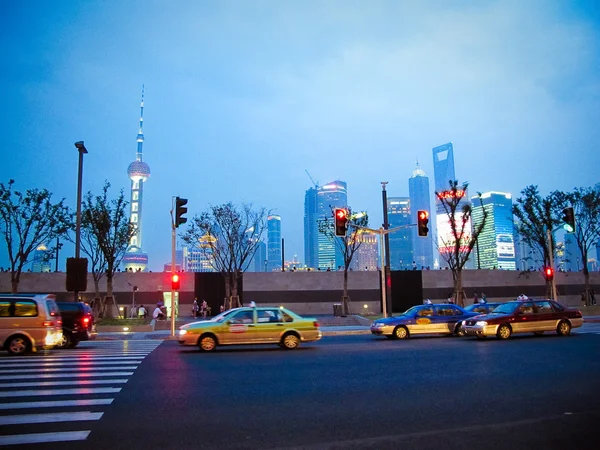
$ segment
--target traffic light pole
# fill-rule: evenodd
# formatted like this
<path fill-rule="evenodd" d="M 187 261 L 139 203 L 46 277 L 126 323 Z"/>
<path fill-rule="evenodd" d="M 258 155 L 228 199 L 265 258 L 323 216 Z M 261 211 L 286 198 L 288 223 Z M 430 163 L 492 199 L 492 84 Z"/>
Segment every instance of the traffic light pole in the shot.
<path fill-rule="evenodd" d="M 553 249 L 552 242 L 552 234 L 550 230 L 551 229 L 547 229 L 547 234 L 549 253 L 549 264 L 553 271 L 553 275 L 551 281 L 551 299 L 556 301 L 557 297 L 556 284 L 554 273 Z"/>
<path fill-rule="evenodd" d="M 173 215 L 173 211 L 176 207 L 174 205 L 171 212 L 172 218 L 172 255 L 171 264 L 171 277 L 175 274 L 176 266 L 176 229 L 175 221 Z M 171 283 L 171 337 L 175 337 L 175 310 L 176 312 L 175 303 L 175 291 L 173 288 L 173 283 Z"/>

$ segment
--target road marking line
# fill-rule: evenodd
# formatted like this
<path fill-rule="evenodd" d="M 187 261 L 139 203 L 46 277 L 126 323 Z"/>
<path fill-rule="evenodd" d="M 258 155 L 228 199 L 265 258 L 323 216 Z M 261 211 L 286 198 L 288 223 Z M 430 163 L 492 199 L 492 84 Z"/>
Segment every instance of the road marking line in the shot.
<path fill-rule="evenodd" d="M 112 394 L 120 392 L 121 388 L 102 387 L 98 388 L 65 389 L 37 390 L 27 390 L 15 392 L 0 392 L 0 398 L 16 397 L 37 396 L 73 395 L 107 394 Z"/>
<path fill-rule="evenodd" d="M 52 401 L 22 402 L 4 403 L 0 403 L 0 410 L 24 409 L 43 408 L 65 407 L 69 407 L 73 406 L 77 407 L 84 406 L 89 406 L 108 405 L 112 404 L 113 400 L 111 397 L 107 399 L 94 399 L 74 400 Z"/>
<path fill-rule="evenodd" d="M 41 367 L 36 369 L 27 369 L 21 370 L 17 369 L 5 370 L 0 370 L 0 374 L 4 374 L 15 373 L 19 374 L 22 373 L 38 373 L 55 372 L 59 372 L 64 373 L 65 369 L 63 368 L 45 368 Z M 115 370 L 115 367 L 83 367 L 78 369 L 82 371 L 87 371 L 91 373 L 90 371 L 102 371 Z M 135 370 L 139 366 L 122 366 L 117 369 L 126 370 Z"/>
<path fill-rule="evenodd" d="M 80 386 L 102 384 L 122 384 L 127 383 L 127 379 L 102 379 L 98 380 L 58 380 L 38 382 L 3 383 L 0 383 L 0 388 L 13 388 L 34 387 L 41 386 L 39 387 L 52 386 Z"/>
<path fill-rule="evenodd" d="M 19 364 L 17 363 L 3 365 L 0 369 L 0 372 L 6 368 L 21 367 L 19 368 L 32 367 L 52 367 L 77 366 L 81 367 L 85 366 L 108 365 L 135 364 L 141 364 L 142 360 L 137 359 L 133 359 L 130 361 L 83 361 L 79 362 L 75 361 L 55 362 L 36 362 Z"/>
<path fill-rule="evenodd" d="M 0 416 L 0 426 L 7 425 L 32 424 L 66 422 L 91 421 L 99 420 L 103 414 L 102 412 L 79 411 L 81 412 L 68 412 L 40 414 L 28 414 L 20 415 Z"/>
<path fill-rule="evenodd" d="M 84 430 L 86 431 L 68 432 L 60 432 L 44 433 L 26 434 L 16 435 L 0 436 L 0 446 L 6 445 L 29 444 L 55 442 L 86 440 L 91 431 L 92 430 Z"/>
<path fill-rule="evenodd" d="M 73 378 L 96 377 L 109 377 L 114 376 L 118 377 L 125 376 L 130 376 L 134 374 L 134 372 L 105 372 L 97 373 L 91 372 L 83 373 L 76 372 L 76 373 L 67 374 L 57 373 L 45 374 L 22 375 L 18 378 L 23 380 L 28 379 L 42 379 L 65 378 L 71 379 Z M 15 379 L 14 375 L 9 375 L 7 376 L 0 376 L 0 380 L 6 380 L 11 381 Z"/>
<path fill-rule="evenodd" d="M 65 358 L 51 356 L 53 357 L 32 358 L 24 357 L 19 361 L 27 362 L 31 361 L 42 362 L 42 361 L 57 362 L 77 361 L 82 359 L 79 357 L 63 357 Z M 117 356 L 113 357 L 107 356 L 99 356 L 97 357 L 86 357 L 81 361 L 107 361 L 130 360 L 134 359 L 137 360 L 143 360 L 143 357 L 125 356 Z M 0 359 L 0 364 L 5 363 L 9 361 L 8 359 Z M 10 362 L 15 362 L 11 358 Z"/>

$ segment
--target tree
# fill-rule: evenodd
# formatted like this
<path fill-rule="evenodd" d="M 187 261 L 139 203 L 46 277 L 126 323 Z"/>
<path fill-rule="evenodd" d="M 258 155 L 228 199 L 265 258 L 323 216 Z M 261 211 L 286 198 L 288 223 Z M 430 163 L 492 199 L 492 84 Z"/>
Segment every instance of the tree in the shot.
<path fill-rule="evenodd" d="M 590 305 L 590 281 L 589 272 L 587 264 L 589 251 L 597 242 L 600 235 L 600 183 L 593 187 L 585 188 L 575 188 L 573 192 L 565 194 L 565 203 L 561 205 L 563 207 L 569 206 L 566 203 L 569 202 L 574 209 L 576 225 L 574 235 L 576 241 L 580 252 L 583 263 L 583 271 L 585 279 L 585 304 Z"/>
<path fill-rule="evenodd" d="M 435 193 L 445 212 L 448 217 L 450 232 L 447 236 L 440 234 L 441 247 L 439 252 L 452 272 L 454 287 L 454 295 L 458 304 L 464 307 L 464 291 L 462 287 L 462 271 L 485 225 L 488 215 L 479 197 L 483 213 L 481 222 L 472 228 L 472 206 L 467 197 L 468 183 L 464 183 L 459 187 L 457 180 L 449 180 L 449 190 Z"/>
<path fill-rule="evenodd" d="M 124 192 L 121 188 L 119 196 L 115 199 L 109 199 L 107 194 L 111 184 L 106 181 L 101 195 L 94 197 L 91 192 L 88 192 L 83 202 L 81 227 L 82 235 L 82 250 L 90 259 L 94 281 L 96 298 L 99 298 L 99 282 L 103 275 L 106 275 L 107 289 L 106 295 L 102 300 L 100 305 L 95 307 L 98 312 L 99 317 L 112 316 L 112 309 L 107 307 L 113 302 L 113 277 L 122 260 L 131 239 L 137 232 L 133 224 L 129 222 L 126 211 L 128 203 L 124 198 Z"/>
<path fill-rule="evenodd" d="M 531 184 L 521 191 L 521 195 L 513 206 L 513 213 L 517 220 L 516 230 L 523 236 L 523 241 L 533 249 L 540 252 L 543 258 L 544 266 L 550 266 L 551 259 L 556 248 L 556 244 L 554 236 L 554 231 L 560 222 L 560 215 L 562 211 L 561 205 L 564 205 L 565 197 L 563 193 L 556 191 L 543 198 L 540 194 L 537 186 Z M 546 280 L 547 294 L 551 294 L 552 284 L 553 282 Z"/>
<path fill-rule="evenodd" d="M 229 309 L 236 306 L 240 306 L 238 292 L 238 281 L 241 275 L 248 267 L 264 235 L 267 225 L 267 217 L 268 213 L 265 208 L 253 209 L 251 204 L 242 204 L 239 209 L 233 203 L 229 202 L 222 205 L 212 206 L 207 210 L 193 217 L 182 238 L 185 243 L 194 248 L 199 249 L 214 270 L 220 272 L 224 277 L 226 296 L 225 308 Z"/>
<path fill-rule="evenodd" d="M 55 238 L 66 234 L 73 225 L 72 216 L 64 202 L 64 197 L 59 203 L 52 203 L 51 198 L 52 194 L 47 189 L 29 189 L 24 193 L 17 191 L 13 191 L 14 180 L 10 179 L 7 185 L 0 183 L 0 231 L 3 235 L 7 246 L 7 251 L 10 263 L 11 279 L 11 289 L 13 293 L 17 293 L 21 274 L 24 266 L 29 262 L 29 258 L 33 251 L 42 244 L 46 244 L 50 252 L 56 249 L 48 246 Z"/>
<path fill-rule="evenodd" d="M 368 215 L 364 213 L 353 214 L 351 208 L 347 208 L 348 216 L 348 228 L 345 236 L 335 236 L 335 228 L 334 219 L 325 217 L 318 219 L 318 226 L 319 232 L 325 235 L 335 246 L 342 254 L 344 262 L 343 291 L 342 302 L 344 315 L 350 314 L 348 290 L 348 270 L 355 254 L 362 244 L 362 237 L 364 232 L 359 227 L 368 227 Z M 333 216 L 333 207 L 332 209 L 332 218 Z"/>

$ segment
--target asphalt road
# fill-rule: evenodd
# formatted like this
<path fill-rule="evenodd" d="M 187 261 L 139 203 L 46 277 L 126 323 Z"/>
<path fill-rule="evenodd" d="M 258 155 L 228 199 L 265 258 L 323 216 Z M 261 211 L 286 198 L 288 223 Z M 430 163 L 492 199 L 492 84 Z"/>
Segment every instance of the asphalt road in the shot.
<path fill-rule="evenodd" d="M 105 407 L 102 419 L 89 424 L 91 432 L 86 441 L 55 444 L 40 444 L 32 448 L 89 449 L 123 448 L 142 449 L 325 449 L 461 449 L 470 448 L 507 449 L 599 448 L 600 441 L 600 334 L 577 333 L 567 338 L 550 335 L 540 336 L 515 336 L 506 341 L 440 337 L 413 338 L 406 341 L 396 341 L 365 335 L 325 337 L 317 343 L 305 344 L 295 351 L 284 351 L 275 346 L 222 348 L 213 354 L 201 354 L 196 349 L 179 347 L 175 341 L 165 341 L 146 357 L 111 404 Z"/>

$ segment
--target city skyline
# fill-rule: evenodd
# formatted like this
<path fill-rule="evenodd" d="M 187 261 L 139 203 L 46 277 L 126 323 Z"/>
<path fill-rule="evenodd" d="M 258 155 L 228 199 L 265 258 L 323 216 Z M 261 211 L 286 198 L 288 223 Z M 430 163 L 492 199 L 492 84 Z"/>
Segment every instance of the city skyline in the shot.
<path fill-rule="evenodd" d="M 409 5 L 391 1 L 375 1 L 366 6 L 345 2 L 221 2 L 217 4 L 74 1 L 64 5 L 33 0 L 4 6 L 0 37 L 5 46 L 0 92 L 4 101 L 0 133 L 3 151 L 0 180 L 16 179 L 15 189 L 48 188 L 56 202 L 65 196 L 70 207 L 75 208 L 77 169 L 75 142 L 83 139 L 89 152 L 84 159 L 83 192 L 99 193 L 106 179 L 112 184 L 109 193 L 116 197 L 121 188 L 128 192 L 130 183 L 125 170 L 131 161 L 141 85 L 145 85 L 144 159 L 152 168 L 152 181 L 144 186 L 144 252 L 150 256 L 149 270 L 158 271 L 170 260 L 170 212 L 173 195 L 189 199 L 189 217 L 224 202 L 251 202 L 282 216 L 286 255 L 304 259 L 304 192 L 313 185 L 305 170 L 317 181 L 342 179 L 348 183 L 348 206 L 369 213 L 372 228 L 382 224 L 381 180 L 386 182 L 389 197 L 409 197 L 407 184 L 417 159 L 430 178 L 434 174 L 431 148 L 453 142 L 457 180 L 470 182 L 470 192 L 508 191 L 515 200 L 526 185 L 539 185 L 542 194 L 596 184 L 600 162 L 600 80 L 595 68 L 600 60 L 600 11 L 580 0 L 565 4 L 549 1 L 484 3 L 425 1 Z M 69 243 L 60 250 L 60 269 L 74 252 Z M 5 246 L 0 246 L 0 267 L 8 266 Z"/>

